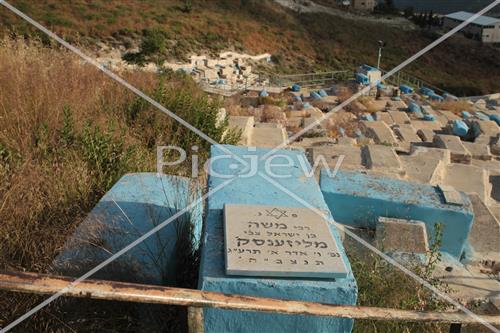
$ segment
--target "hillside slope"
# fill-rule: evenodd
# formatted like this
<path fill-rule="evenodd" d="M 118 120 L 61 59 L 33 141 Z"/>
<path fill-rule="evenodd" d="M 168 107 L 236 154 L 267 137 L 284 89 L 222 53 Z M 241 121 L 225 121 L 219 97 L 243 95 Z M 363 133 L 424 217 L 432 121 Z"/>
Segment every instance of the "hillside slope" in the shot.
<path fill-rule="evenodd" d="M 170 60 L 178 59 L 185 60 L 192 52 L 216 52 L 229 49 L 254 53 L 269 52 L 275 55 L 276 72 L 306 72 L 316 70 L 353 68 L 362 63 L 375 64 L 377 53 L 377 41 L 381 39 L 387 42 L 381 66 L 389 70 L 439 37 L 433 33 L 424 31 L 408 31 L 387 25 L 317 13 L 296 13 L 268 0 L 231 1 L 227 0 L 195 1 L 190 11 L 184 7 L 184 1 L 166 0 L 130 0 L 114 1 L 98 0 L 88 1 L 84 0 L 66 1 L 42 0 L 35 2 L 24 0 L 12 0 L 11 3 L 71 41 L 95 50 L 100 41 L 116 47 L 132 48 L 137 46 L 144 33 L 144 29 L 157 29 L 163 31 L 168 40 L 164 56 Z M 408 68 L 409 72 L 435 85 L 458 95 L 477 95 L 500 91 L 500 81 L 493 79 L 500 76 L 500 53 L 498 49 L 457 35 L 430 52 Z M 0 8 L 0 19 L 4 33 L 32 34 L 33 29 L 5 9 Z"/>

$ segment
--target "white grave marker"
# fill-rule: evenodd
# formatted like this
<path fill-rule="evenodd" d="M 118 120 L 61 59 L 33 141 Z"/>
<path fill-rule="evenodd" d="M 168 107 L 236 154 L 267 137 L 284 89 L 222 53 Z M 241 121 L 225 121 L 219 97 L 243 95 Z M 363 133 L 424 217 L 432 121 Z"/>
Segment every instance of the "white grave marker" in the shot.
<path fill-rule="evenodd" d="M 342 278 L 347 276 L 347 269 L 341 254 L 326 221 L 310 209 L 302 208 L 267 206 L 239 205 L 225 205 L 224 212 L 225 243 L 226 259 L 226 274 L 231 275 L 260 276 L 326 278 Z"/>

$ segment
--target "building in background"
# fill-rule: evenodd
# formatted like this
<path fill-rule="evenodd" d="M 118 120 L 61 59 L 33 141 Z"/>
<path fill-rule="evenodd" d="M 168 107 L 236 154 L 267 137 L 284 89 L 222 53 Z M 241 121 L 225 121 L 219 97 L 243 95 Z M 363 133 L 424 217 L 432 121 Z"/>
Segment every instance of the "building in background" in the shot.
<path fill-rule="evenodd" d="M 500 19 L 486 16 L 481 16 L 465 27 L 462 31 L 466 36 L 479 40 L 485 43 L 500 43 Z M 448 30 L 452 29 L 470 18 L 475 14 L 467 12 L 461 11 L 444 16 L 443 27 Z"/>

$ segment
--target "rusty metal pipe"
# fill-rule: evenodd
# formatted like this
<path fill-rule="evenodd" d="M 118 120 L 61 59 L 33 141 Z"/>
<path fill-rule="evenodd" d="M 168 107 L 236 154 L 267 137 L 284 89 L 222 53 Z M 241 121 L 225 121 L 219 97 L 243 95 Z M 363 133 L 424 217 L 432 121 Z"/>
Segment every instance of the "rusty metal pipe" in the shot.
<path fill-rule="evenodd" d="M 449 313 L 431 312 L 423 312 L 384 308 L 338 305 L 332 305 L 309 302 L 281 300 L 268 298 L 234 295 L 196 290 L 98 280 L 86 280 L 66 291 L 63 296 L 107 300 L 200 307 L 207 307 L 247 311 L 256 311 L 276 313 L 328 316 L 359 319 L 382 320 L 418 322 L 418 321 L 469 324 L 476 323 L 475 319 L 465 314 L 456 312 Z M 52 276 L 32 273 L 14 272 L 0 272 L 0 290 L 40 294 L 55 294 L 69 285 L 75 279 L 67 277 Z M 484 320 L 494 325 L 500 325 L 500 316 L 481 316 Z"/>

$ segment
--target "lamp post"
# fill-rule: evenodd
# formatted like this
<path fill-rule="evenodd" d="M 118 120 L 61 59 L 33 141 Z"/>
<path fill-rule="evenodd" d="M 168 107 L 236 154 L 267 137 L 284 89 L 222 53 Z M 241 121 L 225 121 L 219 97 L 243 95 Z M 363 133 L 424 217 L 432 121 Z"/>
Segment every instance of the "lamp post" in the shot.
<path fill-rule="evenodd" d="M 382 53 L 382 49 L 385 47 L 386 43 L 384 41 L 380 40 L 378 42 L 379 47 L 378 54 L 377 69 L 380 69 L 380 65 Z"/>

